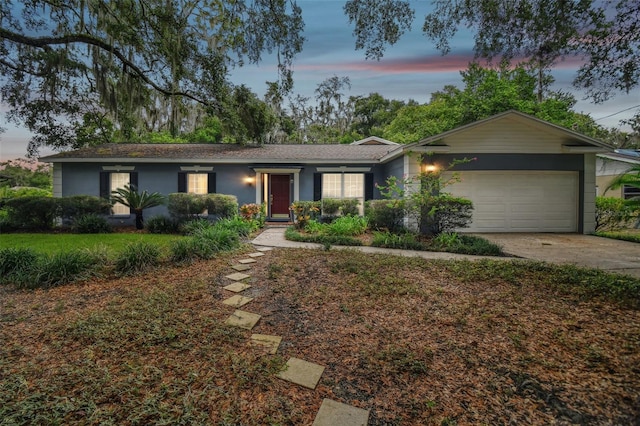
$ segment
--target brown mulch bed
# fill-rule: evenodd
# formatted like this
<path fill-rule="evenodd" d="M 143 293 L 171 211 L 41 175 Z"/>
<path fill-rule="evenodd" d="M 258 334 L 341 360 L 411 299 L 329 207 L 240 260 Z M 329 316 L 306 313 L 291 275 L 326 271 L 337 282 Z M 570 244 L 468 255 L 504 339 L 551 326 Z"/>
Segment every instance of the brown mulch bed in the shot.
<path fill-rule="evenodd" d="M 586 300 L 552 291 L 535 277 L 515 274 L 514 279 L 469 280 L 461 273 L 470 263 L 366 255 L 355 251 L 334 251 L 277 249 L 258 259 L 252 268 L 251 289 L 243 293 L 256 299 L 243 309 L 263 315 L 253 332 L 284 337 L 277 357 L 260 353 L 246 344 L 251 333 L 219 326 L 233 310 L 219 302 L 234 294 L 222 289 L 231 265 L 243 255 L 235 254 L 181 268 L 165 267 L 151 274 L 103 280 L 25 293 L 0 287 L 0 381 L 6 384 L 0 403 L 13 414 L 20 410 L 70 409 L 60 416 L 65 424 L 97 424 L 108 420 L 120 424 L 153 423 L 226 424 L 311 424 L 324 397 L 371 410 L 369 425 L 472 424 L 638 424 L 640 413 L 640 311 L 601 300 Z M 274 372 L 291 356 L 326 366 L 317 389 L 309 390 L 274 378 Z"/>

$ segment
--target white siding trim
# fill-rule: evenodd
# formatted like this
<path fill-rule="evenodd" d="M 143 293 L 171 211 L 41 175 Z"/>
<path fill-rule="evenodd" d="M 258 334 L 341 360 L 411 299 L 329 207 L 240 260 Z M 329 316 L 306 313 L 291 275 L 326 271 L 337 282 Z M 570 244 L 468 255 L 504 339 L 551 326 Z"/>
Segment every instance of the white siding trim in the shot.
<path fill-rule="evenodd" d="M 63 196 L 62 189 L 62 164 L 58 164 L 54 163 L 53 166 L 53 197 L 59 198 Z"/>
<path fill-rule="evenodd" d="M 583 206 L 583 234 L 590 234 L 595 232 L 595 213 L 596 209 L 595 205 L 596 191 L 596 165 L 595 154 L 584 154 L 584 183 Z"/>

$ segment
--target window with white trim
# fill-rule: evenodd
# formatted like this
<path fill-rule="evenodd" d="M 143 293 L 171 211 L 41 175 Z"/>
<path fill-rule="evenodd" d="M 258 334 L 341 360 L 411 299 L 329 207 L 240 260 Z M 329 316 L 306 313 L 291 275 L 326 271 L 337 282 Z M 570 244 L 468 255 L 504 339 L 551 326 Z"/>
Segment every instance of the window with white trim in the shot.
<path fill-rule="evenodd" d="M 208 194 L 208 173 L 187 173 L 187 189 L 186 187 L 188 193 L 199 194 Z"/>
<path fill-rule="evenodd" d="M 363 173 L 322 173 L 322 198 L 345 199 L 357 199 L 359 202 L 360 215 L 363 211 L 365 190 L 365 181 Z"/>
<path fill-rule="evenodd" d="M 109 174 L 110 184 L 110 191 L 116 190 L 120 188 L 123 188 L 130 183 L 130 173 L 113 172 Z M 111 211 L 112 215 L 130 215 L 130 208 L 120 203 L 115 203 L 112 207 Z"/>

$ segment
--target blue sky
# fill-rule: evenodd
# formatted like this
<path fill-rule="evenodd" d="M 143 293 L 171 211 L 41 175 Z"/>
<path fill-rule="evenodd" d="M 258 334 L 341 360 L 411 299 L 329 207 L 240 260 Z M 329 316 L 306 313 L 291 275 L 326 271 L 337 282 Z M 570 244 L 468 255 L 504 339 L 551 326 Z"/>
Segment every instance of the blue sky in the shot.
<path fill-rule="evenodd" d="M 435 49 L 432 44 L 422 33 L 421 29 L 424 15 L 428 12 L 430 1 L 413 1 L 416 12 L 416 18 L 411 32 L 404 35 L 400 42 L 387 48 L 385 55 L 380 61 L 365 61 L 363 51 L 356 51 L 352 28 L 343 12 L 344 0 L 298 0 L 304 15 L 306 41 L 302 53 L 298 55 L 294 65 L 294 92 L 312 98 L 317 85 L 333 75 L 350 78 L 352 87 L 348 95 L 367 95 L 376 91 L 387 98 L 404 100 L 413 99 L 422 103 L 427 102 L 431 94 L 449 84 L 461 86 L 460 70 L 466 69 L 473 56 L 472 47 L 473 41 L 468 32 L 462 31 L 451 41 L 452 53 L 443 57 Z M 605 104 L 595 105 L 583 99 L 583 94 L 572 88 L 571 83 L 579 64 L 568 60 L 558 65 L 553 72 L 556 79 L 555 88 L 572 92 L 579 101 L 574 110 L 591 114 L 595 120 L 636 105 L 640 104 L 640 94 L 638 90 L 628 95 L 619 95 Z M 260 96 L 264 94 L 267 81 L 276 81 L 277 73 L 274 58 L 266 55 L 261 64 L 232 70 L 231 81 L 236 84 L 245 84 Z M 1 126 L 9 129 L 1 136 L 0 161 L 24 156 L 29 138 L 28 131 L 7 124 L 3 115 Z M 619 120 L 632 117 L 634 109 L 597 122 L 608 127 L 618 127 Z M 4 114 L 5 108 L 0 105 L 0 113 Z M 42 156 L 51 152 L 43 149 Z"/>

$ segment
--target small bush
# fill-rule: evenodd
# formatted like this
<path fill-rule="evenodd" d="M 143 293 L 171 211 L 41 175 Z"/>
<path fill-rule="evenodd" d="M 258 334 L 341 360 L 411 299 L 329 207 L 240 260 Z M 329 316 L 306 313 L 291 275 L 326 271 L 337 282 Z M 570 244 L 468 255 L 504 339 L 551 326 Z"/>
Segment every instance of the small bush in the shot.
<path fill-rule="evenodd" d="M 193 235 L 203 230 L 208 229 L 214 226 L 208 219 L 204 218 L 197 218 L 183 222 L 180 226 L 180 232 L 184 235 Z"/>
<path fill-rule="evenodd" d="M 53 227 L 55 219 L 60 216 L 60 210 L 58 200 L 50 197 L 32 196 L 4 200 L 3 204 L 8 214 L 8 222 L 17 228 L 28 230 L 48 230 Z"/>
<path fill-rule="evenodd" d="M 421 213 L 421 223 L 420 227 L 421 233 L 429 235 L 437 235 L 444 232 L 452 232 L 458 229 L 467 227 L 472 219 L 472 214 L 473 206 L 471 201 L 464 198 L 454 197 L 447 193 L 443 193 L 439 195 L 431 197 L 428 204 L 424 207 Z"/>
<path fill-rule="evenodd" d="M 169 213 L 172 217 L 181 221 L 191 219 L 196 217 L 204 212 L 206 208 L 204 199 L 200 196 L 196 194 L 186 193 L 173 193 L 168 195 L 167 200 L 167 204 Z"/>
<path fill-rule="evenodd" d="M 67 221 L 77 219 L 79 216 L 92 214 L 95 215 L 109 215 L 111 206 L 108 200 L 100 197 L 83 195 L 78 195 L 55 199 L 59 202 L 60 214 L 64 221 Z"/>
<path fill-rule="evenodd" d="M 144 224 L 145 228 L 149 233 L 156 234 L 176 234 L 180 232 L 180 223 L 177 219 L 162 215 L 158 215 L 146 220 Z"/>
<path fill-rule="evenodd" d="M 405 207 L 405 200 L 399 199 L 390 199 L 386 200 L 372 200 L 368 202 L 366 206 L 366 215 L 369 219 L 369 225 L 374 229 L 381 230 L 386 229 L 392 232 L 398 232 L 404 230 L 404 219 L 406 214 Z"/>
<path fill-rule="evenodd" d="M 39 258 L 35 251 L 29 248 L 6 248 L 0 250 L 0 283 L 6 284 L 11 283 L 21 283 L 24 281 L 29 281 L 27 277 L 32 275 L 39 260 Z"/>
<path fill-rule="evenodd" d="M 48 257 L 43 258 L 35 268 L 33 281 L 29 283 L 23 283 L 21 287 L 30 287 L 28 288 L 41 287 L 48 288 L 66 284 L 72 282 L 89 278 L 96 275 L 99 263 L 95 257 L 88 251 L 84 250 L 72 250 L 74 251 L 60 252 Z"/>
<path fill-rule="evenodd" d="M 184 238 L 173 242 L 170 249 L 170 261 L 177 264 L 190 263 L 197 259 L 210 259 L 216 254 L 216 246 L 210 241 L 204 238 L 190 237 L 186 237 Z"/>
<path fill-rule="evenodd" d="M 387 231 L 381 232 L 373 232 L 373 239 L 371 245 L 375 247 L 382 247 L 398 249 L 413 250 L 424 250 L 424 245 L 419 241 L 417 239 L 415 234 L 407 232 L 398 234 Z"/>
<path fill-rule="evenodd" d="M 222 219 L 217 222 L 215 226 L 231 230 L 238 233 L 239 236 L 244 237 L 248 237 L 251 233 L 255 231 L 259 228 L 257 220 L 246 220 L 239 216 L 235 216 L 232 218 L 228 218 Z"/>
<path fill-rule="evenodd" d="M 144 272 L 150 270 L 158 264 L 160 259 L 160 249 L 156 245 L 141 241 L 127 245 L 121 253 L 117 257 L 115 263 L 115 272 L 120 275 L 129 275 Z"/>
<path fill-rule="evenodd" d="M 290 206 L 289 210 L 293 213 L 295 222 L 295 226 L 299 229 L 304 229 L 309 221 L 317 219 L 320 211 L 320 201 L 296 201 Z"/>
<path fill-rule="evenodd" d="M 233 230 L 218 226 L 214 226 L 209 228 L 200 230 L 192 234 L 194 239 L 200 240 L 193 244 L 206 244 L 215 252 L 232 250 L 240 246 L 239 234 Z"/>
<path fill-rule="evenodd" d="M 207 210 L 209 216 L 213 216 L 217 218 L 230 218 L 235 216 L 238 214 L 239 208 L 237 197 L 233 195 L 219 194 L 205 194 L 207 195 L 202 195 L 204 202 L 205 209 Z"/>
<path fill-rule="evenodd" d="M 91 234 L 110 233 L 114 230 L 105 217 L 90 213 L 81 215 L 75 218 L 72 225 L 73 232 L 81 234 Z"/>
<path fill-rule="evenodd" d="M 359 207 L 359 199 L 341 199 L 323 198 L 321 201 L 321 207 L 322 215 L 330 216 L 349 215 L 359 215 L 358 205 Z"/>
<path fill-rule="evenodd" d="M 605 197 L 596 197 L 596 231 L 604 231 L 620 229 L 629 226 L 632 221 L 636 216 L 634 213 L 634 209 L 623 198 Z"/>
<path fill-rule="evenodd" d="M 322 244 L 326 246 L 334 245 L 361 246 L 362 242 L 359 240 L 350 236 L 342 235 L 312 234 L 302 234 L 290 226 L 285 232 L 285 238 L 292 241 L 304 242 L 308 242 Z"/>
<path fill-rule="evenodd" d="M 326 227 L 326 235 L 353 236 L 362 235 L 367 230 L 368 224 L 368 219 L 364 217 L 354 216 L 344 216 L 337 219 Z"/>

